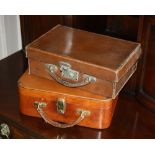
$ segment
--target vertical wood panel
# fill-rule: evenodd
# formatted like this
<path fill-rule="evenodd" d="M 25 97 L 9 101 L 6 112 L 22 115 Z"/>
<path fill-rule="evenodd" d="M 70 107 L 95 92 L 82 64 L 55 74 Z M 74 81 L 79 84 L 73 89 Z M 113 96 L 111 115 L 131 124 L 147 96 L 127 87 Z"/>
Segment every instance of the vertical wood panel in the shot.
<path fill-rule="evenodd" d="M 121 15 L 117 16 L 109 16 L 107 17 L 107 21 L 106 32 L 113 35 L 114 36 L 125 39 L 135 41 L 137 41 L 138 28 L 139 24 L 139 16 L 130 16 Z"/>
<path fill-rule="evenodd" d="M 138 100 L 151 110 L 155 111 L 155 16 L 146 16 L 144 20 L 144 25 L 142 39 L 143 57 L 143 58 L 141 61 L 141 74 L 139 74 L 138 92 L 137 95 Z"/>
<path fill-rule="evenodd" d="M 101 15 L 86 15 L 82 16 L 78 15 L 79 16 L 73 16 L 73 27 L 81 29 L 88 31 L 97 33 L 104 34 L 106 26 L 107 16 Z"/>
<path fill-rule="evenodd" d="M 29 43 L 35 39 L 48 31 L 53 27 L 58 24 L 63 24 L 63 16 L 49 16 L 43 15 L 45 16 L 37 15 L 38 16 L 32 15 L 34 16 L 20 16 L 21 22 L 21 29 L 22 33 L 23 47 L 24 47 Z"/>

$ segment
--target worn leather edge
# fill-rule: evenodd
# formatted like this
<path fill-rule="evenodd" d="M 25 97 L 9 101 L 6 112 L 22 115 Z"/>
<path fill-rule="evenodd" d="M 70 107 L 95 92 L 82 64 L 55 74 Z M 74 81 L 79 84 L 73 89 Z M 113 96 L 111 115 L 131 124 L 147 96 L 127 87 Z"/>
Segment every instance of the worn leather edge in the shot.
<path fill-rule="evenodd" d="M 39 91 L 43 92 L 52 93 L 63 95 L 65 95 L 73 97 L 77 97 L 78 98 L 79 97 L 83 99 L 89 99 L 93 101 L 102 102 L 100 101 L 109 102 L 111 100 L 115 99 L 114 98 L 110 98 L 100 99 L 88 97 L 83 96 L 75 95 L 64 93 L 62 93 L 55 91 L 42 90 L 29 87 L 25 86 L 22 81 L 23 76 L 24 76 L 27 74 L 25 73 L 29 73 L 26 71 L 19 79 L 17 82 L 18 87 L 22 87 L 27 89 Z M 28 76 L 32 76 L 28 74 L 26 75 Z M 42 79 L 41 77 L 40 79 Z"/>
<path fill-rule="evenodd" d="M 130 72 L 130 74 L 127 78 L 126 80 L 118 90 L 117 91 L 118 84 L 117 86 L 115 81 L 113 84 L 113 91 L 114 89 L 112 97 L 113 99 L 116 98 L 116 97 L 120 92 L 125 85 L 133 74 L 134 74 L 137 68 L 137 63 L 131 67 L 128 71 L 129 72 Z M 130 71 L 130 70 L 131 70 L 132 71 Z M 123 78 L 123 77 L 122 76 L 122 78 Z M 121 79 L 120 80 L 121 82 Z"/>
<path fill-rule="evenodd" d="M 124 60 L 124 61 L 116 71 L 116 82 L 118 82 L 128 71 L 132 66 L 133 65 L 137 62 L 140 57 L 140 56 L 142 52 L 141 53 L 142 49 L 141 51 L 141 45 L 139 44 L 133 51 L 129 56 L 128 58 Z M 130 67 L 127 67 L 129 68 L 125 70 L 123 75 L 119 77 L 118 76 L 120 72 L 124 67 L 129 66 L 129 63 L 131 63 Z M 132 60 L 135 56 L 135 60 L 133 63 L 133 60 Z"/>
<path fill-rule="evenodd" d="M 101 104 L 102 101 L 102 104 L 107 104 L 108 103 L 110 104 L 106 107 L 101 108 L 100 106 L 100 108 L 96 107 L 93 107 L 93 109 L 107 110 L 111 108 L 113 105 L 112 105 L 114 101 L 117 101 L 119 97 L 118 95 L 115 99 L 109 99 L 109 101 L 105 100 L 104 100 L 96 101 L 98 100 L 93 100 L 90 98 L 85 99 L 85 98 L 80 97 L 80 101 L 81 100 L 85 100 L 85 101 L 89 100 L 91 102 L 99 102 L 96 104 Z M 18 90 L 20 95 L 21 94 L 21 90 L 25 91 L 29 91 L 34 92 L 38 91 L 42 93 L 52 93 L 47 91 L 41 91 L 38 89 L 34 89 L 26 87 L 22 87 L 21 85 L 18 85 Z M 61 95 L 73 98 L 79 98 L 78 96 L 74 96 L 66 94 L 61 94 L 60 92 L 60 94 L 56 92 L 52 92 L 53 93 L 51 94 L 56 94 L 56 96 Z M 75 104 L 73 105 L 78 105 L 81 103 L 71 103 L 67 102 L 68 106 L 69 105 Z"/>

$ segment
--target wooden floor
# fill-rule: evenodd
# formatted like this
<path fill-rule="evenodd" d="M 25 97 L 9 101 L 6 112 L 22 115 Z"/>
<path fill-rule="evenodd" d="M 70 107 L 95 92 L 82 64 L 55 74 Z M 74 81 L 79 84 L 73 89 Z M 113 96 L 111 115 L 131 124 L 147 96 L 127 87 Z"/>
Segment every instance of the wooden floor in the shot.
<path fill-rule="evenodd" d="M 114 115 L 110 128 L 102 130 L 88 128 L 76 126 L 72 128 L 65 129 L 61 129 L 53 127 L 45 123 L 42 119 L 29 117 L 24 115 L 20 114 L 19 109 L 18 94 L 17 85 L 17 81 L 21 75 L 22 75 L 26 68 L 26 60 L 22 51 L 21 51 L 1 61 L 0 62 L 0 119 L 0 123 L 6 123 L 9 125 L 11 132 L 10 138 L 92 138 L 90 139 L 102 138 L 155 138 L 155 113 L 151 112 L 138 102 L 136 100 L 133 96 L 129 96 L 121 93 Z"/>

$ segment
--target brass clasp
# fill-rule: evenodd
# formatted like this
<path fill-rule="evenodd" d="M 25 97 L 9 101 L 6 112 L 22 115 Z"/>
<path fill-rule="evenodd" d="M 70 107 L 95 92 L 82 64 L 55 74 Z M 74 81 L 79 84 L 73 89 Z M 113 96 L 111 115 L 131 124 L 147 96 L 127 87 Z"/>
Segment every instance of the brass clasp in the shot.
<path fill-rule="evenodd" d="M 46 105 L 46 102 L 42 102 L 36 101 L 32 104 L 34 104 L 34 106 L 39 107 L 37 106 L 44 108 L 42 107 L 46 107 L 47 103 Z"/>
<path fill-rule="evenodd" d="M 60 61 L 59 64 L 60 65 L 61 77 L 63 77 L 71 80 L 78 81 L 79 76 L 79 72 L 71 69 L 71 65 L 68 63 Z"/>
<path fill-rule="evenodd" d="M 61 114 L 64 114 L 66 110 L 66 106 L 65 99 L 61 98 L 58 98 L 56 105 L 57 107 L 57 112 Z"/>

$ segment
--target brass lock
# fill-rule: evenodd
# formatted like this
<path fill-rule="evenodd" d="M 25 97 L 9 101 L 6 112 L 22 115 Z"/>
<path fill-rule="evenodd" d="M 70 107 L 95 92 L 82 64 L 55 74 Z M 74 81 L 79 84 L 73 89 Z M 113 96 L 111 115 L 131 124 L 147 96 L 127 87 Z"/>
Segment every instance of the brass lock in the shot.
<path fill-rule="evenodd" d="M 1 135 L 7 137 L 5 138 L 9 138 L 10 134 L 10 129 L 8 125 L 4 123 L 3 123 L 1 124 L 0 125 L 0 133 Z"/>
<path fill-rule="evenodd" d="M 60 61 L 59 63 L 61 72 L 61 77 L 63 77 L 71 80 L 78 81 L 79 76 L 79 72 L 71 69 L 72 66 L 68 63 Z"/>
<path fill-rule="evenodd" d="M 61 98 L 58 98 L 56 105 L 57 107 L 57 112 L 61 114 L 64 114 L 66 110 L 66 106 L 65 99 Z"/>

